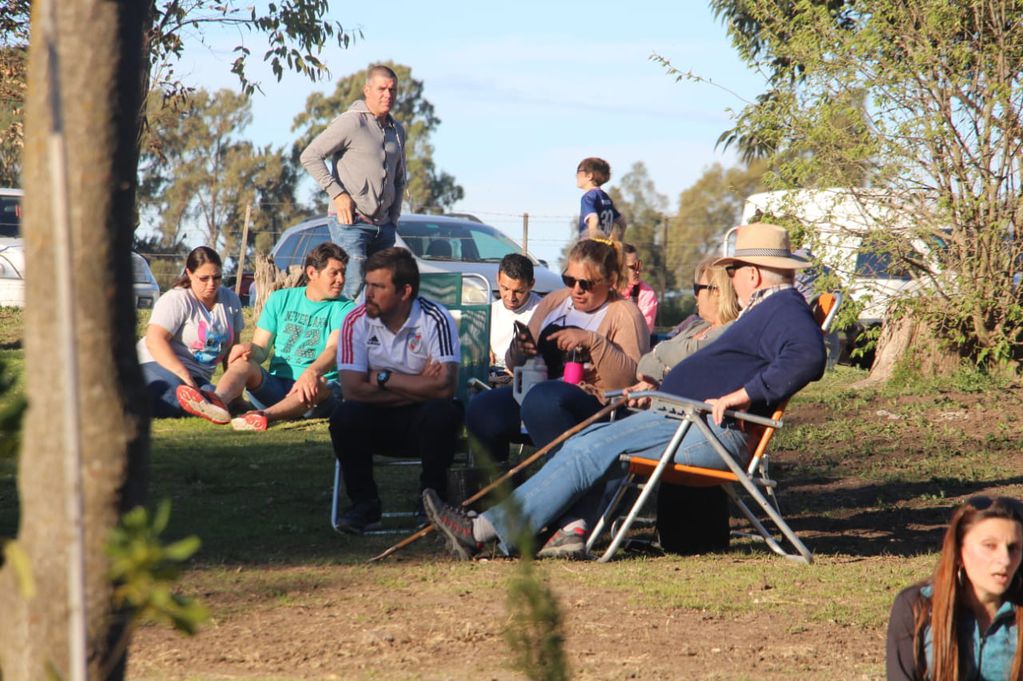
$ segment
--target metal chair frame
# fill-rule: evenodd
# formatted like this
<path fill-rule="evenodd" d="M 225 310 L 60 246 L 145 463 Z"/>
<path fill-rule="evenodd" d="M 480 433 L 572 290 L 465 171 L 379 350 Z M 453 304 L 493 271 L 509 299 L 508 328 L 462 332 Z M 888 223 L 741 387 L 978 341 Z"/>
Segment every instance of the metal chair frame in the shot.
<path fill-rule="evenodd" d="M 598 560 L 605 563 L 614 556 L 658 483 L 662 481 L 693 486 L 721 486 L 758 534 L 732 532 L 739 535 L 760 538 L 777 554 L 805 564 L 812 563 L 813 555 L 782 516 L 776 492 L 778 483 L 769 477 L 767 449 L 775 431 L 783 425 L 781 419 L 788 402 L 783 402 L 769 419 L 742 412 L 725 412 L 737 419 L 764 427 L 745 469 L 729 454 L 706 423 L 702 415 L 711 412 L 711 405 L 656 391 L 647 391 L 634 396 L 655 398 L 655 406 L 651 407 L 681 422 L 659 458 L 653 459 L 623 455 L 619 459 L 628 464 L 629 470 L 587 540 L 586 549 L 589 553 L 605 528 L 610 525 L 611 543 Z M 699 429 L 729 470 L 713 469 L 674 464 L 674 457 L 685 435 L 694 424 Z M 841 293 L 822 293 L 813 302 L 814 312 L 824 334 L 828 333 L 842 300 Z M 736 489 L 737 482 L 776 526 L 795 553 L 787 551 L 743 500 Z M 611 523 L 625 494 L 641 475 L 647 479 L 641 486 L 641 492 L 623 522 Z"/>

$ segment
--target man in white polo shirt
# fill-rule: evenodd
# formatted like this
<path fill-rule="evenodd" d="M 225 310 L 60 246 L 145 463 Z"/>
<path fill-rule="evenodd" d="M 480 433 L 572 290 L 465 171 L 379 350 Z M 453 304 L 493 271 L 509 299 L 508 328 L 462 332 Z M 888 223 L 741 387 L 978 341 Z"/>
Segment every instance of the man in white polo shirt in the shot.
<path fill-rule="evenodd" d="M 380 525 L 381 505 L 373 475 L 372 454 L 419 456 L 423 464 L 420 489 L 435 488 L 443 495 L 462 418 L 462 407 L 454 400 L 460 355 L 458 332 L 453 318 L 443 306 L 418 296 L 419 272 L 412 254 L 403 248 L 393 247 L 376 252 L 365 261 L 365 303 L 355 308 L 345 319 L 338 348 L 338 366 L 344 399 L 330 418 L 330 432 L 334 450 L 341 466 L 345 488 L 351 504 L 339 521 L 340 528 L 356 535 Z"/>

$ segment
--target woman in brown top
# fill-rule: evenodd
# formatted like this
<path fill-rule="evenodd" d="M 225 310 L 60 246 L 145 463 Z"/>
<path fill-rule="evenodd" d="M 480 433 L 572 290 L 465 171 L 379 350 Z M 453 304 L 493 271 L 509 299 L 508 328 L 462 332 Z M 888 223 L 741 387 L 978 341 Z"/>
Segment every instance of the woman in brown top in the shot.
<path fill-rule="evenodd" d="M 607 241 L 585 239 L 577 243 L 570 252 L 563 276 L 566 288 L 549 294 L 537 306 L 529 325 L 532 338 L 540 340 L 536 345 L 516 333 L 506 356 L 507 367 L 518 367 L 539 353 L 545 358 L 549 379 L 531 388 L 519 407 L 511 388 L 496 389 L 478 396 L 470 402 L 466 416 L 467 428 L 494 460 L 507 460 L 509 442 L 522 440 L 521 423 L 525 424 L 530 440 L 538 447 L 544 446 L 565 431 L 598 411 L 604 403 L 603 391 L 620 389 L 633 385 L 638 360 L 649 349 L 649 337 L 645 321 L 637 307 L 617 293 L 619 282 L 624 280 L 621 246 Z M 565 357 L 574 352 L 584 363 L 583 378 L 577 386 L 560 380 Z"/>

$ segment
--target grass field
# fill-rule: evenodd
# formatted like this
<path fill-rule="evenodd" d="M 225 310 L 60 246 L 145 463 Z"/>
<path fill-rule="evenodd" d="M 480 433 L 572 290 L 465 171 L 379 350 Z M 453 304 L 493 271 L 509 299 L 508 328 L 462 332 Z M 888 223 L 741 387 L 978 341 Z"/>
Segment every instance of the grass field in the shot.
<path fill-rule="evenodd" d="M 759 544 L 737 539 L 728 552 L 691 557 L 628 555 L 608 565 L 545 560 L 536 567 L 556 594 L 565 623 L 567 658 L 575 678 L 810 679 L 883 679 L 884 628 L 890 603 L 899 588 L 928 574 L 945 520 L 958 499 L 981 491 L 1020 495 L 1023 488 L 1023 435 L 1018 428 L 1023 398 L 1017 386 L 995 386 L 967 376 L 957 383 L 886 390 L 853 389 L 865 373 L 841 366 L 794 399 L 774 445 L 773 472 L 783 483 L 783 508 L 816 556 L 813 566 L 801 566 L 774 556 Z M 365 560 L 395 541 L 397 536 L 354 538 L 333 533 L 328 521 L 334 460 L 324 420 L 285 424 L 262 434 L 238 433 L 194 419 L 154 423 L 150 488 L 152 500 L 171 498 L 173 510 L 169 539 L 196 533 L 204 543 L 180 586 L 209 606 L 212 618 L 195 638 L 185 638 L 163 627 L 144 626 L 132 644 L 131 679 L 517 679 L 505 641 L 507 586 L 520 564 L 497 556 L 467 564 L 452 563 L 433 539 L 423 540 L 385 563 L 366 565 Z M 377 469 L 388 510 L 410 510 L 415 501 L 416 471 L 389 467 Z M 13 533 L 17 520 L 13 462 L 0 462 L 0 536 Z M 21 361 L 11 319 L 0 316 L 0 337 L 6 358 Z"/>

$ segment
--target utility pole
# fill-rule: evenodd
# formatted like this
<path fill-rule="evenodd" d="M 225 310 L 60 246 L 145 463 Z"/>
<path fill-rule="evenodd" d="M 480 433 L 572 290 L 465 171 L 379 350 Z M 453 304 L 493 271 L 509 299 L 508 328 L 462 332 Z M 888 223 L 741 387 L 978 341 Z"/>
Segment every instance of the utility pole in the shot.
<path fill-rule="evenodd" d="M 251 210 L 251 201 L 246 206 L 243 230 L 241 240 L 235 284 L 235 293 L 241 296 L 242 276 L 244 271 L 250 222 Z"/>
<path fill-rule="evenodd" d="M 669 252 L 668 248 L 669 230 L 669 218 L 665 215 L 661 215 L 662 231 L 662 242 L 661 246 L 663 262 L 661 274 L 661 282 L 660 300 L 665 300 L 667 290 L 668 272 L 668 262 Z"/>
<path fill-rule="evenodd" d="M 526 254 L 528 251 L 529 217 L 528 212 L 524 212 L 522 218 L 523 218 L 522 235 L 522 253 Z"/>

